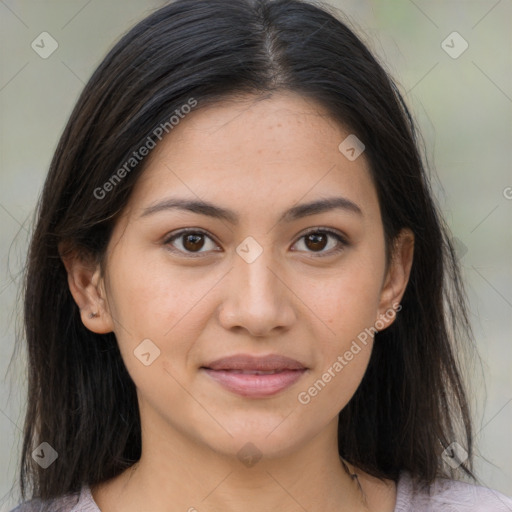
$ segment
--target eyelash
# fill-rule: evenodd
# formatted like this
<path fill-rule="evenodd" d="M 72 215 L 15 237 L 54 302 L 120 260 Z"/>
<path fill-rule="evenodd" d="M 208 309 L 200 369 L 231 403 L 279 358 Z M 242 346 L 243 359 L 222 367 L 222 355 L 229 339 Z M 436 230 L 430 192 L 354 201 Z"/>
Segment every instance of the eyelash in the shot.
<path fill-rule="evenodd" d="M 310 251 L 314 256 L 312 257 L 322 257 L 331 256 L 340 252 L 346 248 L 349 244 L 344 236 L 337 232 L 328 228 L 315 228 L 301 235 L 297 241 L 298 241 L 312 234 L 326 234 L 331 236 L 336 239 L 339 243 L 338 247 L 326 252 L 318 252 Z M 170 251 L 185 254 L 189 257 L 203 257 L 202 255 L 207 253 L 209 251 L 199 252 L 189 252 L 174 248 L 170 246 L 173 241 L 188 234 L 202 234 L 209 238 L 216 243 L 210 235 L 201 229 L 197 228 L 187 228 L 189 229 L 184 229 L 172 234 L 165 239 L 163 243 L 168 246 Z"/>

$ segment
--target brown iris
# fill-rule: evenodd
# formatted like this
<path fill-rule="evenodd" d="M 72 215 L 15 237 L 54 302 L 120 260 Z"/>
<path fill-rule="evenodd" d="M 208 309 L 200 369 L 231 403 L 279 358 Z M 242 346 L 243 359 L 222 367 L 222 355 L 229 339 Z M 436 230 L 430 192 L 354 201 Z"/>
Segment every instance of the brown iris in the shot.
<path fill-rule="evenodd" d="M 204 234 L 196 234 L 190 233 L 183 236 L 184 240 L 183 245 L 186 249 L 193 252 L 199 250 L 203 247 L 204 243 Z"/>
<path fill-rule="evenodd" d="M 327 243 L 327 235 L 324 233 L 311 233 L 305 236 L 305 243 L 308 248 L 314 250 L 320 250 L 324 249 Z"/>

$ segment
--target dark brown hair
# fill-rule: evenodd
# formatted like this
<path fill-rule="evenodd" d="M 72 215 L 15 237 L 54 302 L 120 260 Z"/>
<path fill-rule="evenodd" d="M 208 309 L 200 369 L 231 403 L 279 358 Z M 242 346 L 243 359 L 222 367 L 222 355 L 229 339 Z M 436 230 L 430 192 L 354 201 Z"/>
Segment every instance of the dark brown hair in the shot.
<path fill-rule="evenodd" d="M 468 402 L 461 376 L 459 354 L 473 343 L 456 255 L 433 198 L 413 122 L 395 84 L 359 38 L 328 8 L 297 0 L 178 0 L 162 7 L 136 25 L 111 50 L 89 80 L 72 113 L 54 155 L 39 204 L 36 224 L 29 252 L 24 293 L 25 334 L 28 348 L 28 399 L 20 477 L 22 496 L 52 498 L 112 478 L 139 459 L 141 452 L 140 420 L 134 384 L 124 365 L 113 333 L 98 335 L 85 328 L 69 290 L 59 249 L 62 245 L 101 260 L 114 225 L 144 168 L 144 160 L 135 165 L 100 199 L 98 192 L 148 139 L 155 139 L 155 129 L 194 97 L 198 109 L 209 103 L 247 93 L 264 97 L 278 91 L 292 91 L 318 102 L 338 121 L 364 142 L 382 214 L 388 252 L 401 228 L 410 228 L 415 236 L 414 261 L 399 315 L 389 328 L 377 334 L 370 362 L 360 387 L 339 415 L 339 453 L 350 463 L 377 477 L 397 479 L 400 470 L 408 470 L 414 477 L 430 483 L 436 476 L 455 476 L 442 461 L 441 452 L 455 440 L 468 451 L 468 460 L 459 468 L 472 476 L 472 430 Z M 45 470 L 30 457 L 36 445 L 46 440 L 59 454 L 58 459 Z"/>

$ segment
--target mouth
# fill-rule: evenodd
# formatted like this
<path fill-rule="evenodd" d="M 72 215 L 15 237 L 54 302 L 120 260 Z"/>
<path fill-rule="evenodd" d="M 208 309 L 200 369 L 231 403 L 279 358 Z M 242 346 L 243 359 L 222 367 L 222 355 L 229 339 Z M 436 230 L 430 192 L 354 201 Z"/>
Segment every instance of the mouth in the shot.
<path fill-rule="evenodd" d="M 299 370 L 295 370 L 279 369 L 266 371 L 258 370 L 244 370 L 232 369 L 214 370 L 210 368 L 204 368 L 206 369 L 216 371 L 223 371 L 233 373 L 248 375 L 270 375 L 283 372 L 286 371 L 297 371 Z"/>
<path fill-rule="evenodd" d="M 199 369 L 224 388 L 231 392 L 244 397 L 263 398 L 275 395 L 288 388 L 298 381 L 308 370 L 301 362 L 280 355 L 272 355 L 261 357 L 242 354 L 216 360 Z"/>

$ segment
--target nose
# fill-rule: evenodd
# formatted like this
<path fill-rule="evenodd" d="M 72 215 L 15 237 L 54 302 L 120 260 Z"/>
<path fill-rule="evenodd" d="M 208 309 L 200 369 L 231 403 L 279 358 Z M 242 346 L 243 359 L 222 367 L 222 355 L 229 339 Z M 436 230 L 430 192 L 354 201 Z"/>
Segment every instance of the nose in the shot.
<path fill-rule="evenodd" d="M 226 278 L 224 299 L 219 312 L 219 321 L 224 328 L 230 330 L 245 330 L 252 336 L 258 337 L 271 336 L 273 331 L 280 334 L 292 326 L 297 316 L 292 302 L 294 295 L 285 277 L 284 273 L 271 257 L 271 250 L 266 250 L 253 262 L 249 263 L 237 256 L 234 261 L 234 267 Z"/>

